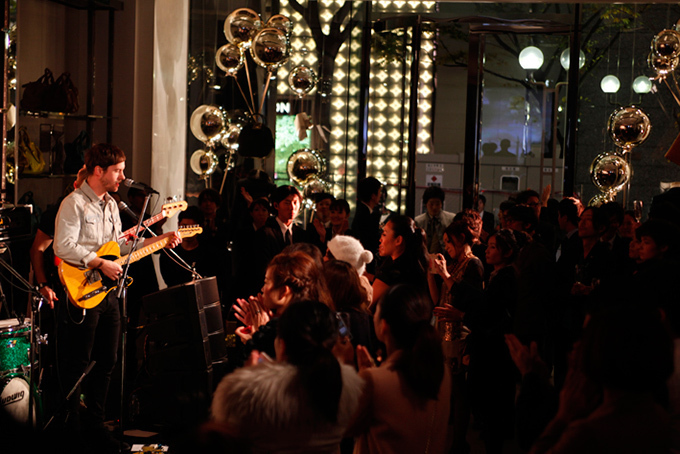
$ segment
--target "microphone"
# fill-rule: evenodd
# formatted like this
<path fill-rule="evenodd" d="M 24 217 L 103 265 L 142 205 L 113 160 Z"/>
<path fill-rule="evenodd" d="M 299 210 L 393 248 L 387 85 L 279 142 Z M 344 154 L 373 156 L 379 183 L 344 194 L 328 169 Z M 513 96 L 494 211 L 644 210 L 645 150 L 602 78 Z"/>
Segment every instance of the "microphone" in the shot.
<path fill-rule="evenodd" d="M 131 217 L 134 222 L 138 222 L 139 218 L 137 214 L 132 211 L 125 202 L 121 201 L 118 204 L 119 211 L 125 212 L 129 217 Z"/>
<path fill-rule="evenodd" d="M 146 184 L 141 182 L 136 182 L 133 180 L 128 178 L 123 181 L 122 184 L 123 185 L 129 188 L 133 188 L 145 191 L 151 194 L 159 194 L 158 192 Z"/>

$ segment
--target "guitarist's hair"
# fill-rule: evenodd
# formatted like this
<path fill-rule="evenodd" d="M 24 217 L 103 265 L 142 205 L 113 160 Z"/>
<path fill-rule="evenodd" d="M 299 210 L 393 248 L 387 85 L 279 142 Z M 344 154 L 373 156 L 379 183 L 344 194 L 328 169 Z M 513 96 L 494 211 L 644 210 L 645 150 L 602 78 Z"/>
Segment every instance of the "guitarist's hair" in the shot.
<path fill-rule="evenodd" d="M 115 165 L 127 159 L 123 151 L 115 145 L 102 143 L 94 145 L 85 152 L 84 160 L 86 168 L 89 174 L 93 174 L 95 167 L 98 166 L 105 170 L 111 165 Z"/>

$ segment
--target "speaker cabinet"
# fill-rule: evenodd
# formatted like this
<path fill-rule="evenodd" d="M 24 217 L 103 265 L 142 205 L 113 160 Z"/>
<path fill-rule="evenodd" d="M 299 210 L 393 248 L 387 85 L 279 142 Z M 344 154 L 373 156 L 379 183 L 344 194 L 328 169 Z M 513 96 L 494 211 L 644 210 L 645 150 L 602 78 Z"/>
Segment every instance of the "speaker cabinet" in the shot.
<path fill-rule="evenodd" d="M 145 348 L 144 356 L 147 369 L 152 376 L 165 372 L 204 371 L 211 367 L 214 362 L 223 361 L 227 351 L 219 294 L 215 276 L 168 288 L 144 297 L 142 304 L 143 310 L 147 318 Z"/>

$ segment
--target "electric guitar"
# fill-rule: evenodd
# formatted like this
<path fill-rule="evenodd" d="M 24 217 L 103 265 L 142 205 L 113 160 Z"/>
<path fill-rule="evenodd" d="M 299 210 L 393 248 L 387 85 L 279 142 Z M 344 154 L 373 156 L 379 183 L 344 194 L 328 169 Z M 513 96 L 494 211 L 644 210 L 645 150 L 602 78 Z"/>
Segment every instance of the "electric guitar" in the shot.
<path fill-rule="evenodd" d="M 164 218 L 170 218 L 179 211 L 185 211 L 188 205 L 186 201 L 175 202 L 167 203 L 162 206 L 161 211 L 144 222 L 143 225 L 148 227 L 154 224 Z M 129 241 L 134 238 L 135 228 L 134 226 L 121 234 L 119 241 L 124 240 Z M 62 261 L 58 256 L 54 256 L 54 265 L 58 267 Z"/>
<path fill-rule="evenodd" d="M 118 282 L 107 277 L 98 269 L 81 269 L 62 261 L 58 267 L 58 274 L 71 303 L 82 309 L 91 309 L 101 303 L 108 293 L 118 287 Z M 120 257 L 120 248 L 117 242 L 112 241 L 103 245 L 97 252 L 97 256 L 117 263 L 123 267 L 127 261 L 128 255 Z M 171 238 L 164 238 L 129 254 L 131 263 L 136 261 L 166 246 Z M 184 238 L 194 236 L 203 232 L 201 226 L 187 226 L 178 230 L 180 237 Z M 132 283 L 132 279 L 128 277 L 126 281 L 126 287 Z"/>
<path fill-rule="evenodd" d="M 188 205 L 186 201 L 178 201 L 180 202 L 165 203 L 162 207 L 160 212 L 143 222 L 143 226 L 148 227 L 165 218 L 169 218 L 180 211 L 185 211 Z M 124 231 L 119 238 L 119 240 L 125 239 L 127 240 L 132 239 L 135 233 L 136 226 Z M 144 231 L 143 227 L 141 231 Z"/>

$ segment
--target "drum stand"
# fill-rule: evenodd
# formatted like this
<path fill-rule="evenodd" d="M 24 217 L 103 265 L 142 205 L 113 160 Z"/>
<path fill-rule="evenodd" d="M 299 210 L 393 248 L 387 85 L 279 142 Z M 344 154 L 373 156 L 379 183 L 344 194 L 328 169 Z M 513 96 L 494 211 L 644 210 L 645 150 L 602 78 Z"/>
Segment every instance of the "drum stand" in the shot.
<path fill-rule="evenodd" d="M 44 301 L 44 298 L 37 288 L 32 285 L 4 260 L 0 257 L 0 265 L 3 267 L 23 285 L 31 296 L 31 314 L 34 324 L 31 328 L 30 332 L 29 379 L 29 400 L 28 425 L 33 426 L 35 396 L 33 390 L 39 389 L 40 383 L 36 386 L 35 373 L 41 374 L 41 365 L 40 356 L 38 353 L 39 346 L 47 343 L 47 336 L 40 335 L 41 327 L 41 318 L 40 309 Z"/>

